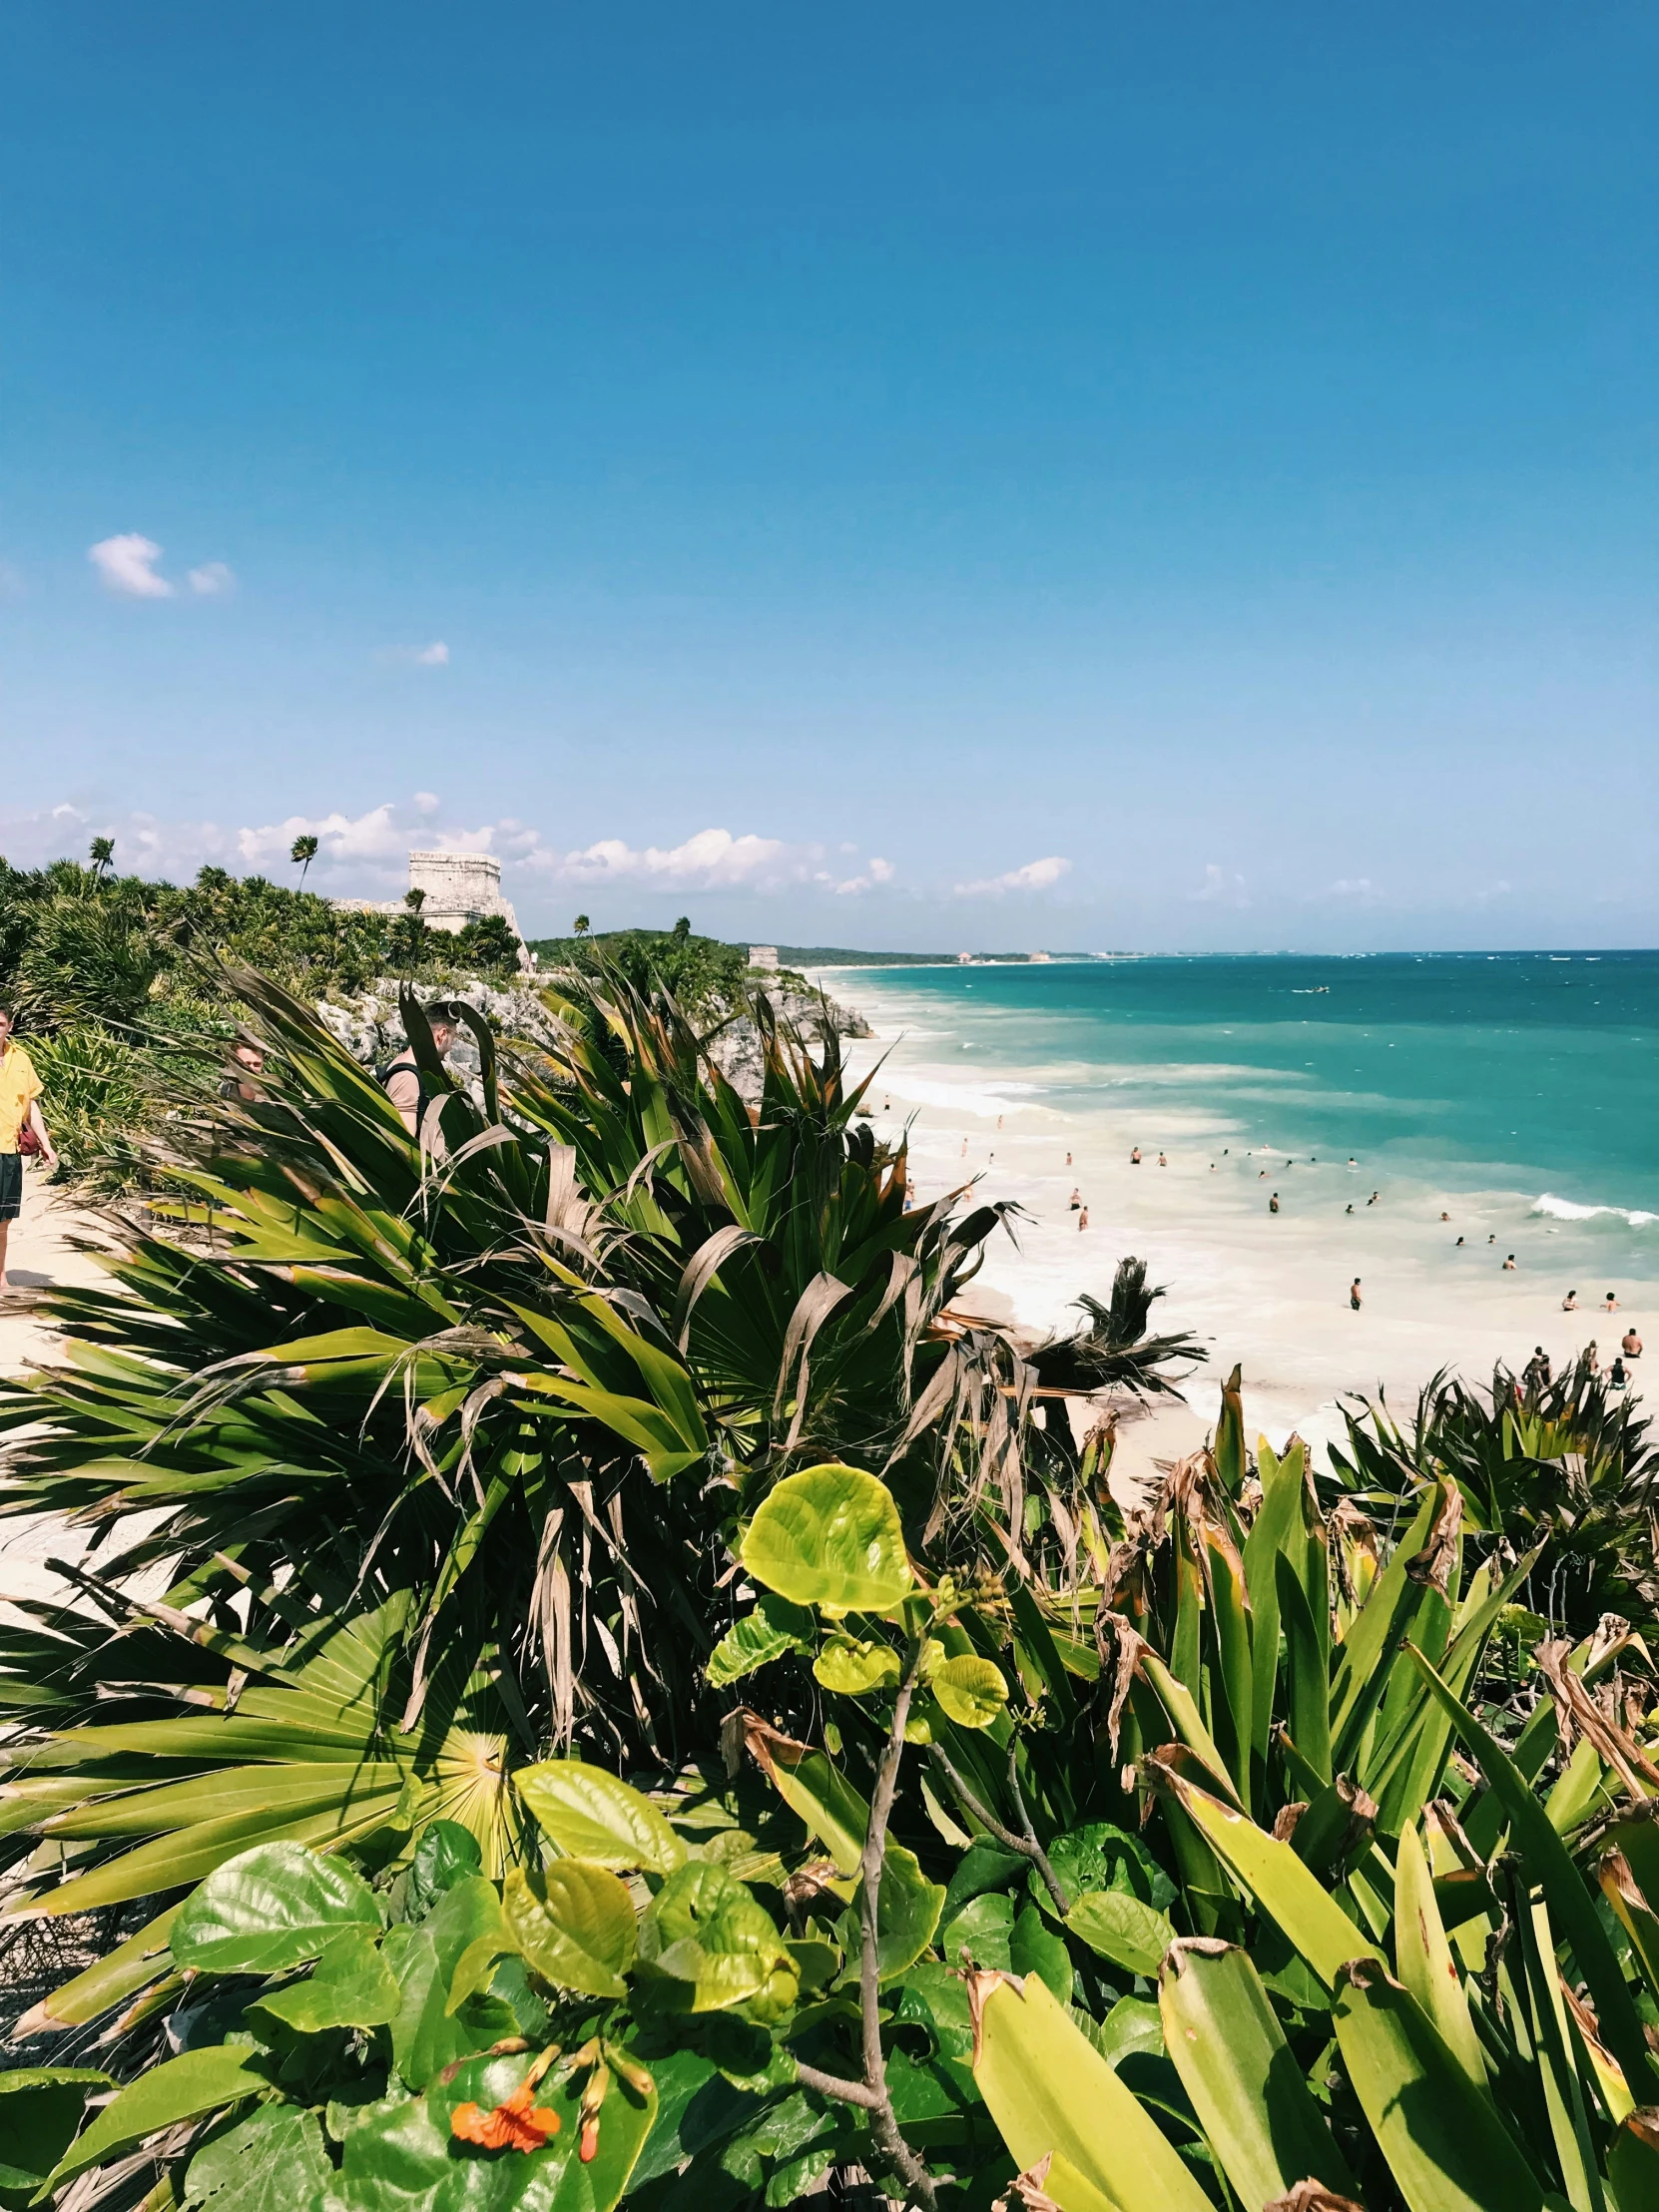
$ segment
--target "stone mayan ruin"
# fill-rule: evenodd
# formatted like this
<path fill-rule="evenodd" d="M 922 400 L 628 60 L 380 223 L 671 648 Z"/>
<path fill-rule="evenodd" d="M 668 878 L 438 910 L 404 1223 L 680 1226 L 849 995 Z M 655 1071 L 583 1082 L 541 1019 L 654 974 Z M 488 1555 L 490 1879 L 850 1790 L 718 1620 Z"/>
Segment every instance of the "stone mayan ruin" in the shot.
<path fill-rule="evenodd" d="M 493 914 L 502 916 L 523 945 L 513 905 L 502 895 L 500 859 L 488 854 L 439 850 L 409 851 L 409 889 L 422 891 L 421 918 L 432 928 L 457 933 L 471 921 Z M 335 903 L 350 910 L 395 913 L 403 911 L 403 900 L 338 899 Z"/>

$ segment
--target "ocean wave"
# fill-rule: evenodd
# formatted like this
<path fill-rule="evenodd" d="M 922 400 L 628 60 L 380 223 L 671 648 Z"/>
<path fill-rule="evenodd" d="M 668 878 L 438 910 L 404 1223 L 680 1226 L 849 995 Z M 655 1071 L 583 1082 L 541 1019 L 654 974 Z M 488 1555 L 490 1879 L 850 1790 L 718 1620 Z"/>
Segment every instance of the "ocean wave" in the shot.
<path fill-rule="evenodd" d="M 1633 1228 L 1647 1227 L 1659 1220 L 1659 1213 L 1608 1205 L 1587 1205 L 1571 1201 L 1546 1192 L 1536 1200 L 1530 1210 L 1534 1214 L 1570 1222 L 1580 1222 L 1599 1217 L 1617 1217 Z"/>

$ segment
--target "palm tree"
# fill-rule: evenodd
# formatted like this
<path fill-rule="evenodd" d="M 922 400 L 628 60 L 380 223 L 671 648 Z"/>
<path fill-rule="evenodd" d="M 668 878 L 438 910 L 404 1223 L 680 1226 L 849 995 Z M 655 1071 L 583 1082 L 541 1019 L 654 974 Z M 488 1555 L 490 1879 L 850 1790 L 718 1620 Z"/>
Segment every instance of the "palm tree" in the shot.
<path fill-rule="evenodd" d="M 317 835 L 308 833 L 296 836 L 290 849 L 290 859 L 300 865 L 300 887 L 302 888 L 306 870 L 318 851 L 319 841 Z"/>
<path fill-rule="evenodd" d="M 90 855 L 96 877 L 100 879 L 113 860 L 115 841 L 110 835 L 98 835 L 91 840 Z"/>
<path fill-rule="evenodd" d="M 574 933 L 578 936 L 583 936 L 587 934 L 591 926 L 589 916 L 585 913 L 580 913 L 574 918 Z"/>

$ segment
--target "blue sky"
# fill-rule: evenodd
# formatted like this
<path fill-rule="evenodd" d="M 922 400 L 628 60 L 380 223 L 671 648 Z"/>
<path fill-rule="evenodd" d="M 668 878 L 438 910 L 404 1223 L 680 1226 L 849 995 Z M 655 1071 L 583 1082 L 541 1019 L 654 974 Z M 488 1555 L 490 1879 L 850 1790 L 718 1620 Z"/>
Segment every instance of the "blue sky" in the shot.
<path fill-rule="evenodd" d="M 1659 18 L 1642 6 L 446 6 L 24 3 L 0 33 L 0 188 L 8 214 L 0 324 L 0 640 L 5 669 L 0 850 L 32 860 L 113 828 L 126 862 L 181 875 L 209 856 L 282 875 L 292 834 L 320 828 L 319 888 L 395 891 L 410 841 L 488 845 L 528 926 L 674 918 L 726 934 L 878 946 L 1342 947 L 1659 942 L 1655 800 Z"/>

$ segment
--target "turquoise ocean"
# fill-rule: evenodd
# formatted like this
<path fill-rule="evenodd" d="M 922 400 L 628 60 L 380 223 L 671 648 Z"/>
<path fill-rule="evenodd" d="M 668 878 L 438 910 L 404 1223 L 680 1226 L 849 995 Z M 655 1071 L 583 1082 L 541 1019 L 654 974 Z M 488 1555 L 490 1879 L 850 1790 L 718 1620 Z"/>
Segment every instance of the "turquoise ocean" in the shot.
<path fill-rule="evenodd" d="M 1593 1225 L 1631 1260 L 1659 1266 L 1659 951 L 1572 953 L 1190 957 L 839 971 L 827 979 L 840 995 L 879 1014 L 883 1037 L 902 1036 L 899 1056 L 995 1097 L 1038 1100 L 1070 1117 L 1109 1107 L 1119 1127 L 1141 1114 L 1152 1146 L 1172 1114 L 1200 1119 L 1231 1150 L 1279 1150 L 1298 1159 L 1359 1157 L 1373 1170 L 1451 1190 L 1510 1191 L 1553 1220 Z"/>

